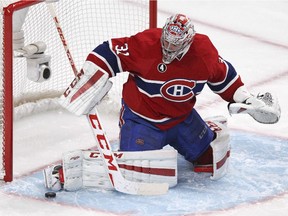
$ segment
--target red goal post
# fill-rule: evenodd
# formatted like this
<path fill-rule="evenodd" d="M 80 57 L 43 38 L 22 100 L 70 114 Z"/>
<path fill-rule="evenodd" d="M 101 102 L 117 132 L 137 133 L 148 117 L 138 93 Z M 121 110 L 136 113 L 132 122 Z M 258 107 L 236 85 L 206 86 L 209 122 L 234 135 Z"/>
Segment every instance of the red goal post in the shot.
<path fill-rule="evenodd" d="M 46 2 L 42 0 L 23 0 L 1 6 L 2 17 L 1 15 L 0 34 L 1 41 L 0 48 L 0 141 L 1 145 L 0 150 L 0 179 L 8 182 L 13 180 L 13 121 L 19 118 L 17 115 L 26 115 L 22 111 L 32 110 L 36 110 L 24 108 L 27 104 L 35 106 L 43 100 L 47 100 L 59 97 L 73 78 L 73 73 L 54 23 L 50 14 L 46 6 Z M 55 7 L 57 15 L 78 70 L 82 65 L 87 55 L 95 46 L 112 37 L 128 36 L 148 28 L 153 28 L 157 26 L 157 0 L 95 0 L 91 1 L 87 0 L 64 0 L 52 1 Z M 37 66 L 37 71 L 40 63 L 34 59 L 45 59 L 49 64 L 45 62 L 43 74 L 47 71 L 52 73 L 50 78 L 42 82 L 33 80 L 35 70 L 30 68 Z M 35 44 L 39 41 L 43 42 L 46 47 L 43 52 L 34 54 L 27 52 L 23 52 L 23 45 Z M 45 105 L 54 103 L 44 103 Z M 42 107 L 41 110 L 46 109 Z"/>

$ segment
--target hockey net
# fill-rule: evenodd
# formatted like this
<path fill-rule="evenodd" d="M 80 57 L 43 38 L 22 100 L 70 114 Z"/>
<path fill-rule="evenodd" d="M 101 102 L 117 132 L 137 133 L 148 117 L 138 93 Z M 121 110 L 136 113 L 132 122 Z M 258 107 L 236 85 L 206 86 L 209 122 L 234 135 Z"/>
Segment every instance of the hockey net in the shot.
<path fill-rule="evenodd" d="M 13 122 L 21 117 L 32 114 L 39 111 L 44 111 L 52 108 L 58 108 L 57 100 L 70 83 L 74 76 L 73 72 L 62 43 L 51 15 L 47 7 L 47 2 L 39 0 L 25 0 L 14 2 L 7 0 L 3 0 L 1 5 L 0 39 L 1 37 L 0 52 L 0 138 L 1 142 L 0 153 L 1 164 L 0 165 L 0 180 L 8 181 L 12 181 L 13 177 Z M 143 30 L 147 28 L 156 26 L 156 0 L 82 0 L 62 0 L 56 1 L 50 0 L 54 6 L 64 35 L 75 63 L 77 70 L 80 70 L 88 53 L 96 46 L 109 38 L 116 37 L 127 36 Z M 24 32 L 24 46 L 40 41 L 45 43 L 47 47 L 44 54 L 51 57 L 49 64 L 51 71 L 51 76 L 48 80 L 41 82 L 33 81 L 28 77 L 31 72 L 30 66 L 27 70 L 27 56 L 23 56 L 23 52 L 19 52 L 19 42 L 21 48 L 21 40 L 15 41 L 18 36 L 17 32 Z M 118 94 L 120 99 L 122 84 L 125 80 L 125 77 L 116 77 L 113 81 L 114 83 L 113 88 L 109 94 Z"/>

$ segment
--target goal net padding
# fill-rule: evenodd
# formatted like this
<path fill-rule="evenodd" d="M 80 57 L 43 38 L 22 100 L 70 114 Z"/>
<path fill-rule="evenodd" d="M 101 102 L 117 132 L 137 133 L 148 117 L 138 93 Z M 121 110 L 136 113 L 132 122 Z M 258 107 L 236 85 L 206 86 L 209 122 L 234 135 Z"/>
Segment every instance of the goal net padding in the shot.
<path fill-rule="evenodd" d="M 0 165 L 0 180 L 8 181 L 12 181 L 13 177 L 13 122 L 25 116 L 52 109 L 60 108 L 57 102 L 57 98 L 62 94 L 72 80 L 74 75 L 55 24 L 45 2 L 40 0 L 18 1 L 11 4 L 6 0 L 6 5 L 1 5 L 0 52 L 0 137 L 1 142 L 0 153 L 1 164 Z M 154 0 L 136 0 L 132 1 L 118 0 L 60 0 L 53 3 L 64 35 L 67 42 L 76 67 L 79 72 L 88 53 L 96 47 L 100 43 L 114 37 L 122 37 L 131 35 L 150 27 L 156 27 L 157 21 L 157 2 Z M 27 66 L 30 59 L 17 48 L 18 44 L 13 43 L 13 32 L 23 32 L 24 46 L 41 41 L 46 45 L 45 52 L 45 56 L 50 56 L 49 67 L 51 70 L 51 75 L 48 80 L 41 82 L 35 82 L 28 78 L 31 68 Z M 113 83 L 113 87 L 105 100 L 115 112 L 119 111 L 120 105 L 122 85 L 126 80 L 128 74 L 125 73 L 112 79 Z"/>

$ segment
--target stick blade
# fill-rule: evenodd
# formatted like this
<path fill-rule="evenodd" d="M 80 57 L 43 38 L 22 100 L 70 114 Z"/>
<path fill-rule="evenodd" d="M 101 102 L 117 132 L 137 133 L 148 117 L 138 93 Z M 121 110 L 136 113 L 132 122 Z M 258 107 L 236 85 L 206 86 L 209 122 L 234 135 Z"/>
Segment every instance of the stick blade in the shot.
<path fill-rule="evenodd" d="M 139 187 L 138 194 L 141 195 L 163 195 L 167 193 L 169 188 L 169 184 L 165 183 L 157 183 L 152 184 L 146 184 L 142 186 L 140 184 Z"/>
<path fill-rule="evenodd" d="M 135 182 L 124 180 L 126 181 L 116 185 L 114 185 L 116 190 L 123 193 L 134 195 L 163 195 L 167 193 L 169 188 L 169 184 L 167 183 L 153 183 Z"/>

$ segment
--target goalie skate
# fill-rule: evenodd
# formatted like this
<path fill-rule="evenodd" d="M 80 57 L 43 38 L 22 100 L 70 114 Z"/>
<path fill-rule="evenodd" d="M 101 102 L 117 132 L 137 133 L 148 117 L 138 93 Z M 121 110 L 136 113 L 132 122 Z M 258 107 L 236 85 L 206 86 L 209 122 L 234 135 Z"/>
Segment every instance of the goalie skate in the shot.
<path fill-rule="evenodd" d="M 62 185 L 60 181 L 59 174 L 59 170 L 63 168 L 62 167 L 61 165 L 55 165 L 51 167 L 47 167 L 47 168 L 43 170 L 44 181 L 45 187 L 52 190 L 53 191 L 58 191 L 62 189 Z"/>

